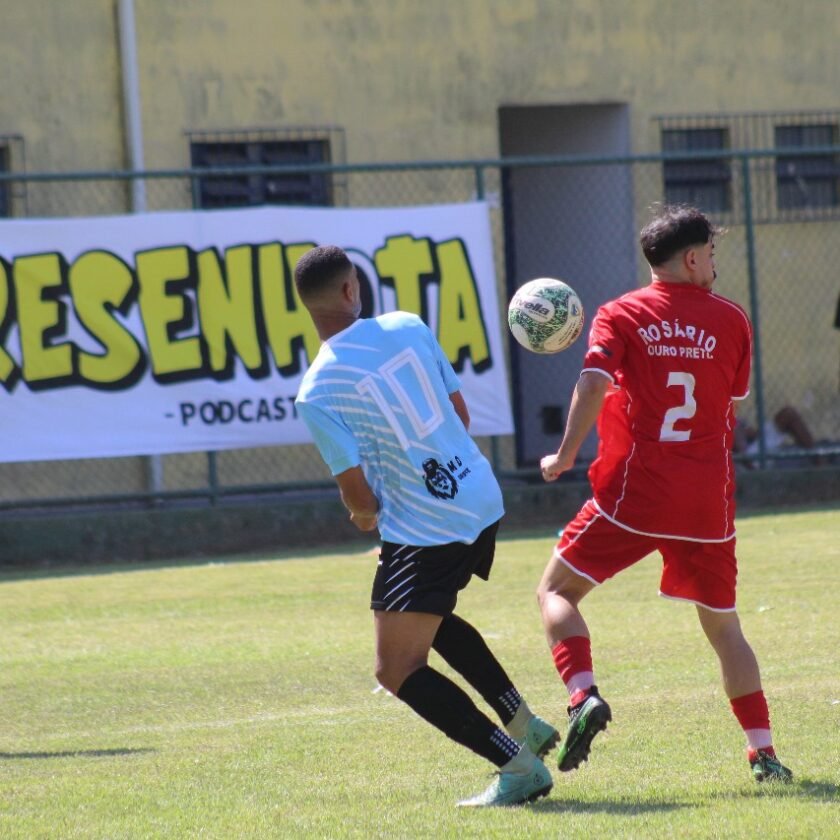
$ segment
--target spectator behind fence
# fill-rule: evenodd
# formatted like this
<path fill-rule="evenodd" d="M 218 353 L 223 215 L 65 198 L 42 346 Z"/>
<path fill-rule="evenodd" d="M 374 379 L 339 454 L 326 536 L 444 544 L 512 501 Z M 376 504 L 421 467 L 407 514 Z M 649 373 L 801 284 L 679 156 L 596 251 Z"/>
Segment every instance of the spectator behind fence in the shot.
<path fill-rule="evenodd" d="M 775 413 L 772 419 L 764 422 L 764 435 L 765 453 L 769 455 L 795 449 L 812 449 L 816 442 L 810 429 L 798 410 L 792 406 L 785 405 Z M 759 430 L 754 426 L 738 418 L 733 437 L 733 451 L 738 454 L 758 455 L 760 451 Z M 800 466 L 810 463 L 819 463 L 819 458 L 800 459 L 796 458 L 777 459 L 779 465 Z M 756 463 L 747 461 L 746 465 L 751 469 Z"/>

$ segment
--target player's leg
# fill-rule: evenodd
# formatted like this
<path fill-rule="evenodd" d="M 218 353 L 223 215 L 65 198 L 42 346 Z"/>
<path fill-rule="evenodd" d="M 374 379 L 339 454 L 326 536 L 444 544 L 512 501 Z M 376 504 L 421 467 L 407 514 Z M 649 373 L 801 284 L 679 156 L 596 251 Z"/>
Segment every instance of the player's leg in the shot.
<path fill-rule="evenodd" d="M 721 612 L 708 609 L 698 604 L 697 610 L 701 626 L 720 661 L 724 689 L 729 699 L 732 710 L 745 733 L 748 744 L 748 757 L 755 780 L 760 782 L 773 780 L 787 782 L 792 779 L 792 772 L 782 764 L 776 756 L 773 745 L 768 705 L 762 688 L 758 663 L 754 653 L 742 631 L 736 611 Z"/>
<path fill-rule="evenodd" d="M 380 683 L 418 714 L 453 740 L 492 762 L 499 768 L 499 776 L 490 789 L 480 796 L 462 803 L 472 805 L 498 805 L 515 804 L 548 794 L 553 784 L 546 768 L 527 746 L 520 745 L 483 714 L 461 688 L 427 664 L 428 653 L 441 621 L 441 616 L 427 613 L 402 611 L 392 612 L 375 610 L 374 614 L 376 637 L 376 676 Z"/>
<path fill-rule="evenodd" d="M 592 740 L 597 733 L 605 729 L 611 718 L 611 709 L 600 695 L 595 684 L 589 632 L 579 607 L 581 601 L 594 587 L 646 556 L 656 546 L 652 538 L 626 531 L 608 520 L 591 499 L 565 528 L 543 575 L 537 593 L 546 634 L 556 668 L 569 692 L 569 726 L 558 756 L 558 765 L 562 772 L 574 769 L 588 757 Z"/>
<path fill-rule="evenodd" d="M 519 746 L 477 709 L 471 699 L 453 682 L 427 664 L 428 652 L 441 621 L 441 616 L 417 612 L 392 612 L 374 611 L 376 641 L 376 675 L 378 682 L 408 705 L 419 715 L 450 737 L 498 766 L 504 765 L 519 752 Z"/>
<path fill-rule="evenodd" d="M 593 738 L 606 728 L 613 715 L 609 706 L 598 693 L 592 662 L 592 651 L 588 628 L 580 610 L 580 603 L 595 586 L 614 574 L 620 568 L 620 564 L 613 568 L 615 558 L 610 556 L 613 543 L 608 536 L 617 528 L 605 519 L 593 502 L 589 501 L 565 528 L 537 588 L 537 596 L 547 641 L 555 666 L 569 693 L 569 725 L 558 756 L 558 767 L 563 771 L 573 770 L 587 759 Z"/>
<path fill-rule="evenodd" d="M 588 690 L 594 682 L 589 630 L 579 608 L 580 601 L 596 586 L 592 581 L 571 570 L 556 551 L 545 569 L 537 591 L 537 596 L 543 621 L 545 634 L 559 673 L 572 698 L 579 692 Z"/>
<path fill-rule="evenodd" d="M 762 690 L 759 668 L 754 652 L 744 636 L 735 607 L 737 568 L 734 539 L 721 543 L 697 543 L 674 540 L 663 541 L 660 547 L 664 562 L 660 591 L 664 596 L 695 603 L 701 626 L 720 661 L 724 690 L 729 698 L 733 712 L 744 730 L 748 741 L 748 756 L 756 781 L 773 780 L 789 781 L 793 774 L 778 761 L 773 750 L 767 702 Z"/>
<path fill-rule="evenodd" d="M 544 757 L 559 741 L 559 732 L 547 722 L 532 712 L 506 672 L 494 655 L 477 629 L 453 613 L 443 619 L 435 636 L 432 647 L 439 655 L 475 689 L 496 712 L 508 733 L 520 744 L 526 743 L 537 756 Z"/>
<path fill-rule="evenodd" d="M 444 618 L 454 610 L 458 591 L 464 587 L 474 573 L 487 578 L 494 555 L 490 549 L 481 554 L 461 543 L 421 547 L 384 542 L 372 589 L 371 607 L 374 611 L 377 645 L 377 676 L 381 683 L 422 717 L 454 740 L 494 763 L 500 771 L 495 783 L 483 794 L 465 803 L 472 805 L 496 805 L 513 804 L 545 795 L 553 785 L 548 771 L 527 745 L 520 745 L 481 712 L 462 689 L 427 663 L 428 653 Z M 495 525 L 481 533 L 476 543 L 489 549 L 494 545 Z"/>
<path fill-rule="evenodd" d="M 443 618 L 433 642 L 433 649 L 479 693 L 496 712 L 510 735 L 521 744 L 526 742 L 535 754 L 541 757 L 554 747 L 559 739 L 559 734 L 555 728 L 531 712 L 526 702 L 477 629 L 460 617 L 451 612 Z M 437 557 L 450 570 L 440 575 L 451 574 L 451 569 L 461 569 L 450 585 L 458 591 L 466 587 L 474 574 L 488 581 L 495 553 L 498 522 L 485 529 L 471 545 L 459 544 L 448 546 Z M 456 603 L 454 597 L 450 604 L 453 610 Z"/>
<path fill-rule="evenodd" d="M 760 671 L 754 652 L 743 634 L 737 612 L 733 611 L 721 612 L 708 609 L 698 604 L 697 611 L 701 626 L 720 661 L 724 690 L 729 698 L 744 696 L 761 691 Z"/>
<path fill-rule="evenodd" d="M 601 698 L 595 685 L 589 631 L 579 608 L 579 602 L 596 585 L 572 571 L 555 555 L 547 566 L 538 589 L 538 597 L 546 635 L 556 668 L 569 694 L 568 716 L 569 725 L 558 756 L 558 768 L 564 772 L 574 769 L 587 759 L 592 741 L 596 734 L 605 729 L 611 717 L 611 711 L 607 703 Z"/>

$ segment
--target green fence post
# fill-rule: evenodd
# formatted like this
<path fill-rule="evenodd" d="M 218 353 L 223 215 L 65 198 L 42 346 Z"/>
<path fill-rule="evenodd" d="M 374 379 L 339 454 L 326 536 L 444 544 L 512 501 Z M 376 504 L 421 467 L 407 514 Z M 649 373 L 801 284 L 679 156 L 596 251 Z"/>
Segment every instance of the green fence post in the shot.
<path fill-rule="evenodd" d="M 766 444 L 764 430 L 765 409 L 764 404 L 762 362 L 760 317 L 755 248 L 755 234 L 752 210 L 752 199 L 750 165 L 750 158 L 745 155 L 742 159 L 744 214 L 750 306 L 750 315 L 753 327 L 753 365 L 756 402 L 757 423 L 759 431 L 759 464 L 762 469 L 766 467 Z"/>
<path fill-rule="evenodd" d="M 481 165 L 475 165 L 476 196 L 478 200 L 484 200 L 485 196 L 484 169 Z"/>

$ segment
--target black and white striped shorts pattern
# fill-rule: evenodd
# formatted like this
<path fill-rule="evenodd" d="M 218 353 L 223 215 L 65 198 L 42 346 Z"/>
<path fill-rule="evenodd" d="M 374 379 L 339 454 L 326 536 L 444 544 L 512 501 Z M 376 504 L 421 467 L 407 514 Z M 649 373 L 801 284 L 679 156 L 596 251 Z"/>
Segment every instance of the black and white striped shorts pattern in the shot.
<path fill-rule="evenodd" d="M 376 582 L 382 577 L 380 590 L 384 590 L 376 600 L 382 605 L 377 608 L 386 611 L 404 611 L 411 603 L 411 599 L 416 587 L 419 570 L 419 555 L 426 549 L 416 546 L 402 545 L 397 548 L 390 557 L 380 556 L 380 566 L 377 571 L 377 576 L 374 587 L 374 595 L 376 595 Z"/>

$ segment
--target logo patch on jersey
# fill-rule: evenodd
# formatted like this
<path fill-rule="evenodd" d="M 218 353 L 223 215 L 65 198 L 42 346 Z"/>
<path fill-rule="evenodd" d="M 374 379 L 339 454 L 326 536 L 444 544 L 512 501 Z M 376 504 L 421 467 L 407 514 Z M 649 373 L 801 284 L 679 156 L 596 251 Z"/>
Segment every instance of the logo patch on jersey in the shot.
<path fill-rule="evenodd" d="M 422 463 L 425 475 L 425 484 L 428 491 L 433 497 L 441 499 L 453 499 L 458 491 L 458 485 L 454 475 L 434 458 L 429 458 Z"/>

